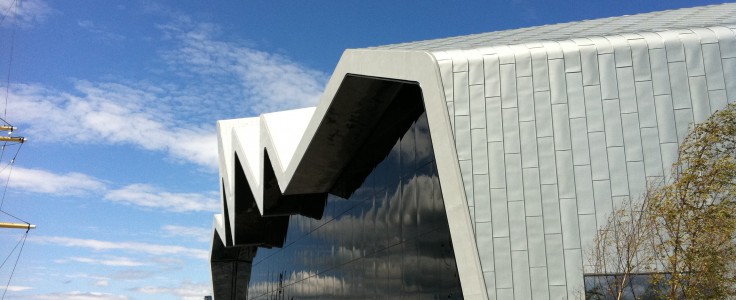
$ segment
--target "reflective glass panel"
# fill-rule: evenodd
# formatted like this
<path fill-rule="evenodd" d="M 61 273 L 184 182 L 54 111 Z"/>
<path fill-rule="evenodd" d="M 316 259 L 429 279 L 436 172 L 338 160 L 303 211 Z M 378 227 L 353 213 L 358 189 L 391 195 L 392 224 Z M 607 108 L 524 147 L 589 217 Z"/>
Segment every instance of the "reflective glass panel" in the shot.
<path fill-rule="evenodd" d="M 394 145 L 355 191 L 347 198 L 329 195 L 322 219 L 316 220 L 301 216 L 291 216 L 288 233 L 283 248 L 259 249 L 254 260 L 248 294 L 249 299 L 460 299 L 462 294 L 430 138 L 426 115 L 422 113 L 404 132 L 397 133 Z"/>

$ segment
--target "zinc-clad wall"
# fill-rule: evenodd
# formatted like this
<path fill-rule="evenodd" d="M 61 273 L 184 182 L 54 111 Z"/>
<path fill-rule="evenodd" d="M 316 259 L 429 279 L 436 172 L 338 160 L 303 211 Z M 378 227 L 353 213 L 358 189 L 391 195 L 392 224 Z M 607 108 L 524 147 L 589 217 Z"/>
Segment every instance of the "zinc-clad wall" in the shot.
<path fill-rule="evenodd" d="M 466 50 L 432 52 L 439 64 L 459 161 L 485 280 L 490 299 L 577 299 L 582 291 L 585 256 L 598 227 L 605 223 L 614 206 L 628 198 L 638 199 L 645 191 L 647 178 L 666 176 L 676 158 L 678 145 L 693 122 L 701 122 L 716 110 L 736 100 L 736 26 L 727 26 L 647 33 L 629 34 Z"/>

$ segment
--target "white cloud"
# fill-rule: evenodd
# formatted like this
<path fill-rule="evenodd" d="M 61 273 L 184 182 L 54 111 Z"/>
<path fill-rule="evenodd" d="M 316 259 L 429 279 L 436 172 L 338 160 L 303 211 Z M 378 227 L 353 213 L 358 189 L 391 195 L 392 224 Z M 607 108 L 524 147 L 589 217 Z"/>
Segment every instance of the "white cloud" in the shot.
<path fill-rule="evenodd" d="M 300 64 L 285 56 L 255 49 L 242 43 L 223 41 L 219 39 L 219 26 L 207 23 L 194 23 L 186 17 L 179 17 L 176 21 L 161 27 L 167 37 L 178 44 L 174 49 L 164 52 L 163 56 L 168 62 L 171 69 L 179 74 L 196 77 L 207 82 L 238 86 L 246 101 L 250 114 L 256 114 L 316 105 L 326 83 L 328 77 L 323 73 Z"/>
<path fill-rule="evenodd" d="M 164 236 L 177 237 L 184 237 L 193 238 L 201 242 L 207 242 L 211 240 L 212 232 L 212 228 L 193 227 L 183 226 L 169 225 L 165 225 L 160 229 L 164 232 Z"/>
<path fill-rule="evenodd" d="M 128 242 L 122 241 L 118 242 L 104 241 L 92 239 L 84 239 L 67 237 L 51 236 L 39 236 L 28 239 L 32 242 L 57 245 L 67 247 L 74 247 L 85 248 L 97 251 L 109 251 L 118 250 L 135 253 L 143 253 L 153 255 L 179 255 L 199 259 L 207 259 L 209 252 L 205 250 L 172 245 L 166 245 L 136 242 Z"/>
<path fill-rule="evenodd" d="M 120 267 L 128 267 L 141 266 L 146 265 L 145 263 L 125 257 L 111 257 L 102 259 L 98 259 L 85 257 L 71 257 L 55 261 L 61 263 L 65 263 L 72 262 L 92 264 L 109 266 Z"/>
<path fill-rule="evenodd" d="M 23 132 L 42 142 L 61 142 L 119 144 L 133 145 L 149 151 L 162 151 L 177 160 L 190 162 L 213 169 L 216 167 L 217 157 L 216 136 L 214 130 L 214 120 L 209 125 L 200 125 L 176 123 L 171 116 L 152 109 L 148 103 L 155 103 L 158 98 L 156 91 L 138 89 L 115 83 L 93 83 L 79 80 L 74 86 L 79 95 L 74 95 L 37 85 L 21 84 L 12 84 L 8 111 L 21 112 L 12 116 L 9 121 L 17 126 L 22 124 Z"/>
<path fill-rule="evenodd" d="M 73 292 L 58 293 L 54 293 L 34 295 L 30 297 L 31 299 L 42 300 L 55 300 L 59 299 L 72 300 L 125 300 L 129 298 L 127 296 L 111 294 L 109 293 L 91 292 L 71 291 Z"/>
<path fill-rule="evenodd" d="M 82 28 L 86 30 L 95 35 L 99 38 L 104 40 L 111 41 L 120 41 L 125 39 L 125 36 L 115 33 L 111 32 L 106 28 L 97 24 L 90 20 L 81 20 L 76 23 Z"/>
<path fill-rule="evenodd" d="M 135 291 L 146 294 L 169 294 L 179 296 L 183 299 L 188 300 L 190 299 L 194 300 L 198 300 L 202 299 L 206 295 L 211 295 L 211 289 L 209 284 L 197 284 L 189 282 L 183 282 L 177 287 L 167 287 L 149 286 L 137 288 L 136 287 Z"/>
<path fill-rule="evenodd" d="M 164 210 L 177 212 L 194 211 L 210 211 L 214 212 L 219 211 L 220 205 L 215 195 L 206 195 L 198 193 L 173 193 L 159 190 L 152 186 L 144 184 L 132 184 L 119 189 L 110 191 L 105 195 L 105 199 L 110 201 L 150 208 L 159 208 Z"/>
<path fill-rule="evenodd" d="M 63 174 L 57 174 L 45 170 L 26 168 L 15 166 L 12 170 L 12 175 L 8 183 L 9 188 L 19 189 L 37 193 L 60 195 L 82 195 L 94 192 L 102 192 L 105 188 L 105 184 L 100 180 L 84 174 L 74 172 Z"/>
<path fill-rule="evenodd" d="M 1 25 L 5 27 L 11 26 L 11 22 L 15 21 L 18 26 L 25 27 L 29 27 L 33 25 L 44 21 L 47 16 L 53 11 L 43 0 L 0 0 L 0 12 L 5 18 Z"/>
<path fill-rule="evenodd" d="M 10 292 L 20 292 L 29 290 L 33 289 L 32 287 L 24 286 L 16 286 L 11 285 L 7 286 L 6 290 Z"/>

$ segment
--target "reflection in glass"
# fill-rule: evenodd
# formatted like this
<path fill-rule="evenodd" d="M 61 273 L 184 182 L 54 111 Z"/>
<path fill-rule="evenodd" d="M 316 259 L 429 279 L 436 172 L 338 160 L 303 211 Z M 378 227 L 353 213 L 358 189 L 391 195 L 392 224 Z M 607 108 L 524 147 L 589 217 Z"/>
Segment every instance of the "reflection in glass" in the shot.
<path fill-rule="evenodd" d="M 347 199 L 330 194 L 321 221 L 297 215 L 291 217 L 284 248 L 259 249 L 255 258 L 248 290 L 248 299 L 397 299 L 462 299 L 462 294 L 430 139 L 426 116 L 423 112 L 402 135 L 399 131 L 393 147 Z"/>
<path fill-rule="evenodd" d="M 631 274 L 625 277 L 624 274 L 597 274 L 595 275 L 585 275 L 584 279 L 585 287 L 585 298 L 592 300 L 605 300 L 618 298 L 618 293 L 621 292 L 621 299 L 626 300 L 642 300 L 659 299 L 658 292 L 663 291 L 662 286 L 657 285 L 652 282 L 652 274 Z M 627 283 L 621 288 L 619 285 L 623 282 Z M 662 275 L 667 276 L 667 274 Z"/>

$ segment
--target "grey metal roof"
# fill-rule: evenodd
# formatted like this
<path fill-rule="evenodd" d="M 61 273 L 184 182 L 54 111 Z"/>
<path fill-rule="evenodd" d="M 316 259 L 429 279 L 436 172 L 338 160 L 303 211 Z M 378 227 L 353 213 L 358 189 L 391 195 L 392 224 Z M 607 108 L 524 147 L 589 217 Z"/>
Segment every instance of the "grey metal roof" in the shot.
<path fill-rule="evenodd" d="M 724 4 L 696 7 L 606 18 L 524 28 L 430 40 L 412 42 L 373 47 L 369 49 L 387 49 L 436 51 L 462 49 L 471 49 L 481 47 L 561 40 L 594 36 L 606 36 L 610 35 L 640 32 L 655 32 L 668 30 L 717 26 L 725 26 L 732 27 L 736 26 L 736 3 L 726 3 Z"/>

